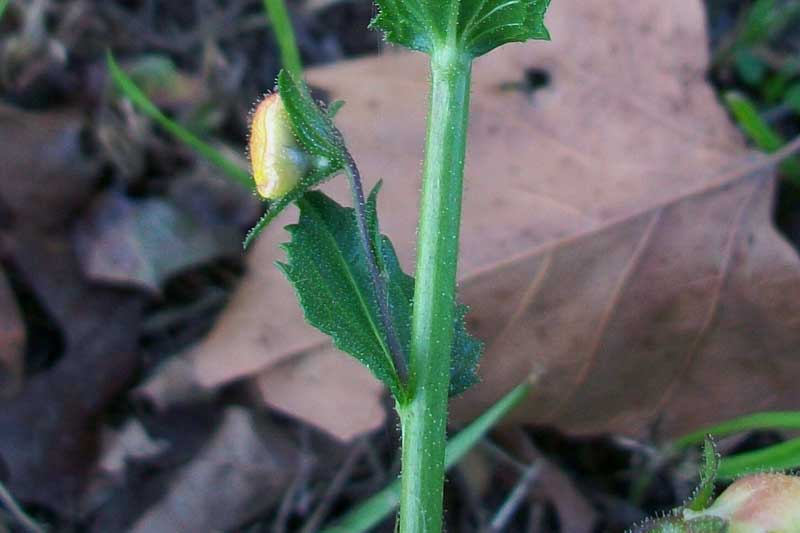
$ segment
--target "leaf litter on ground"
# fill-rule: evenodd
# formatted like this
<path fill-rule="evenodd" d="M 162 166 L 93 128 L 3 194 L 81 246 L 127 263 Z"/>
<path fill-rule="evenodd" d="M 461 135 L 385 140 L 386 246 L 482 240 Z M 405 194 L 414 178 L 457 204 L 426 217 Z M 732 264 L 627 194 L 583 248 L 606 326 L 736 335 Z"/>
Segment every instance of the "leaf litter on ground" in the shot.
<path fill-rule="evenodd" d="M 467 319 L 477 337 L 488 343 L 480 374 L 483 382 L 453 405 L 456 417 L 471 419 L 525 377 L 535 377 L 539 386 L 515 417 L 519 421 L 550 424 L 571 434 L 612 433 L 643 437 L 655 433 L 663 440 L 701 425 L 761 408 L 796 405 L 798 392 L 789 379 L 800 371 L 793 356 L 800 339 L 791 317 L 800 287 L 800 261 L 770 221 L 775 174 L 771 166 L 754 167 L 741 139 L 703 77 L 708 65 L 702 5 L 690 0 L 669 6 L 651 0 L 621 9 L 616 1 L 601 5 L 565 0 L 553 6 L 548 25 L 563 34 L 592 33 L 591 41 L 563 39 L 535 49 L 522 44 L 495 52 L 476 65 L 460 270 L 462 299 L 473 308 Z M 309 71 L 309 82 L 350 103 L 336 117 L 367 180 L 385 179 L 383 229 L 394 241 L 402 264 L 412 264 L 418 165 L 424 128 L 425 64 L 418 54 L 391 54 Z M 277 244 L 286 239 L 279 227 L 294 218 L 285 214 L 264 233 L 248 258 L 250 272 L 210 336 L 186 355 L 194 381 L 207 390 L 257 374 L 256 384 L 272 383 L 269 374 L 280 369 L 284 391 L 306 386 L 315 372 L 313 359 L 330 357 L 324 338 L 305 325 L 288 286 L 271 264 L 280 257 Z M 345 405 L 361 394 L 341 375 L 341 388 L 330 384 L 316 401 L 313 395 L 264 396 L 271 406 L 339 435 L 353 435 L 376 426 L 376 421 L 342 431 L 341 422 L 314 415 L 313 404 Z M 532 72 L 546 72 L 547 86 L 524 90 L 524 82 Z M 344 184 L 335 181 L 323 188 L 336 199 L 347 199 Z M 378 399 L 370 388 L 361 395 L 361 405 L 374 412 Z M 222 362 L 217 355 L 232 349 L 234 356 Z M 261 312 L 268 298 L 270 313 Z"/>

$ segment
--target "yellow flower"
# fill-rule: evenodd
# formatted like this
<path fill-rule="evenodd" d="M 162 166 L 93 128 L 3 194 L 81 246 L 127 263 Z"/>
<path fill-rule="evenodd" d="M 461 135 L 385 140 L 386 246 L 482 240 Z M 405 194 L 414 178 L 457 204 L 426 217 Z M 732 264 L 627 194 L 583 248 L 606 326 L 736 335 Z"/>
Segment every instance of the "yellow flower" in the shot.
<path fill-rule="evenodd" d="M 264 98 L 257 106 L 252 119 L 250 133 L 249 148 L 252 171 L 258 193 L 263 197 L 269 199 L 276 199 L 291 191 L 298 183 L 308 168 L 308 159 L 293 134 L 290 122 L 282 100 L 278 93 L 273 93 Z"/>

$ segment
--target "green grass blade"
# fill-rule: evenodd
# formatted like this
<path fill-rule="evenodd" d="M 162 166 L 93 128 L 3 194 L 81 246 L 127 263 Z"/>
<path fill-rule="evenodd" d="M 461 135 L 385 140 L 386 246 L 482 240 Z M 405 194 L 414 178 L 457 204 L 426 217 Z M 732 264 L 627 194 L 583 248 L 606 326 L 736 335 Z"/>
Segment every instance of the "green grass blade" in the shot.
<path fill-rule="evenodd" d="M 445 467 L 449 468 L 458 463 L 463 456 L 476 445 L 497 422 L 526 397 L 530 390 L 530 385 L 524 384 L 514 389 L 448 442 L 446 450 Z M 398 507 L 400 499 L 400 481 L 395 481 L 375 495 L 366 500 L 340 520 L 335 526 L 326 529 L 321 533 L 362 533 L 368 531 L 382 521 Z"/>
<path fill-rule="evenodd" d="M 264 7 L 269 21 L 272 25 L 280 51 L 282 66 L 296 79 L 302 79 L 303 75 L 303 68 L 294 32 L 285 2 L 285 0 L 263 0 Z"/>
<path fill-rule="evenodd" d="M 720 480 L 731 480 L 747 474 L 768 471 L 783 471 L 800 467 L 800 439 L 794 439 L 755 451 L 743 453 L 727 457 L 722 459 L 717 473 Z"/>
<path fill-rule="evenodd" d="M 754 105 L 745 96 L 735 93 L 729 93 L 724 96 L 725 102 L 741 128 L 756 145 L 760 149 L 768 153 L 773 153 L 785 145 L 786 141 L 772 128 L 763 120 Z M 800 186 L 800 161 L 796 158 L 789 158 L 781 164 L 780 169 L 790 181 L 796 185 Z"/>
<path fill-rule="evenodd" d="M 248 172 L 235 163 L 223 156 L 220 152 L 168 117 L 154 104 L 123 70 L 119 67 L 110 51 L 107 51 L 107 64 L 112 77 L 116 85 L 134 104 L 140 111 L 154 120 L 162 127 L 179 140 L 189 146 L 210 163 L 217 167 L 227 176 L 249 189 L 253 189 L 254 184 Z"/>
<path fill-rule="evenodd" d="M 756 108 L 747 98 L 740 94 L 732 92 L 726 94 L 724 98 L 728 107 L 736 119 L 740 127 L 761 150 L 768 152 L 773 152 L 777 150 L 785 144 L 785 140 L 766 123 L 760 116 Z"/>
<path fill-rule="evenodd" d="M 0 19 L 2 19 L 4 13 L 7 7 L 9 0 L 0 0 Z"/>
<path fill-rule="evenodd" d="M 737 418 L 687 434 L 674 442 L 673 447 L 677 449 L 681 449 L 704 442 L 705 438 L 709 434 L 716 438 L 720 438 L 746 431 L 765 429 L 800 429 L 800 411 L 787 411 L 785 412 L 763 412 Z"/>

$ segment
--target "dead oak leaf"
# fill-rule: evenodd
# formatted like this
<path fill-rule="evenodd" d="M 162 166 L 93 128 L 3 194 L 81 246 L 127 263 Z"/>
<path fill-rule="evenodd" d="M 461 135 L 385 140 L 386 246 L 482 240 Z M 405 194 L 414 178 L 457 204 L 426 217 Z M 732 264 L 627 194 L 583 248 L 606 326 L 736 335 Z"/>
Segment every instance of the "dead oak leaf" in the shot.
<path fill-rule="evenodd" d="M 703 7 L 699 0 L 624 2 L 620 0 L 559 0 L 547 18 L 554 42 L 507 46 L 475 64 L 460 262 L 461 294 L 473 310 L 469 318 L 475 333 L 488 344 L 481 370 L 483 382 L 455 404 L 455 414 L 463 419 L 480 412 L 521 380 L 536 378 L 535 393 L 516 413 L 516 420 L 551 424 L 571 433 L 616 432 L 633 436 L 648 433 L 658 421 L 662 437 L 752 410 L 796 406 L 800 393 L 792 384 L 800 373 L 800 330 L 795 326 L 800 298 L 800 264 L 795 253 L 770 224 L 773 177 L 770 172 L 747 172 L 744 144 L 704 79 L 708 63 Z M 382 228 L 391 236 L 406 267 L 413 265 L 419 168 L 425 127 L 427 64 L 422 55 L 390 54 L 310 71 L 309 82 L 348 102 L 336 118 L 365 176 L 386 181 L 381 201 Z M 209 389 L 260 371 L 259 382 L 301 355 L 306 371 L 328 350 L 320 335 L 304 324 L 291 290 L 271 263 L 282 257 L 277 244 L 287 239 L 279 221 L 264 234 L 249 257 L 250 274 L 210 337 L 188 355 L 196 379 Z M 374 396 L 341 382 L 338 394 L 318 395 L 309 387 L 302 403 L 281 402 L 280 409 L 302 416 L 314 400 L 321 406 L 345 398 L 373 406 Z M 346 185 L 340 179 L 327 187 L 338 200 L 347 201 Z M 535 91 L 525 81 L 544 74 L 550 83 Z M 308 380 L 287 374 L 282 387 L 303 386 Z M 328 430 L 333 424 L 319 417 L 313 423 Z"/>
<path fill-rule="evenodd" d="M 84 122 L 75 110 L 40 112 L 29 112 L 5 105 L 0 105 L 0 160 L 4 161 L 0 175 L 0 207 L 7 211 L 12 224 L 23 224 L 28 228 L 57 229 L 71 218 L 75 211 L 81 208 L 93 192 L 98 177 L 99 163 L 85 154 L 81 137 Z"/>
<path fill-rule="evenodd" d="M 85 216 L 78 221 L 75 228 L 75 244 L 85 274 L 93 281 L 137 287 L 158 294 L 164 283 L 173 275 L 224 256 L 235 256 L 239 250 L 235 232 L 216 226 L 205 226 L 189 213 L 170 202 L 159 198 L 132 199 L 119 192 L 112 191 L 100 195 L 94 200 Z"/>
<path fill-rule="evenodd" d="M 45 506 L 67 516 L 75 515 L 97 444 L 97 418 L 132 379 L 138 367 L 138 330 L 144 299 L 140 294 L 90 284 L 83 277 L 68 237 L 65 233 L 18 230 L 10 241 L 10 257 L 15 269 L 47 311 L 61 327 L 65 341 L 65 350 L 54 366 L 27 379 L 20 393 L 2 404 L 0 411 L 0 460 L 9 466 L 8 488 L 20 501 Z"/>
<path fill-rule="evenodd" d="M 164 497 L 142 514 L 128 530 L 132 533 L 158 533 L 168 531 L 226 531 L 234 529 L 249 521 L 277 502 L 291 481 L 293 470 L 301 459 L 301 455 L 288 437 L 277 428 L 253 416 L 247 410 L 237 407 L 230 407 L 225 412 L 219 427 L 206 445 L 193 460 L 180 469 L 171 481 Z"/>

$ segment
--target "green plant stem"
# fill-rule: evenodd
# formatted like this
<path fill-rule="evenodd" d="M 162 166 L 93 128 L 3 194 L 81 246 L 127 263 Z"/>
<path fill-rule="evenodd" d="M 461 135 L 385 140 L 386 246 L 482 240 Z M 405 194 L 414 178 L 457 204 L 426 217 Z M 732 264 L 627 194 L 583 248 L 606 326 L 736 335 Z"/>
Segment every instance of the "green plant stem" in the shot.
<path fill-rule="evenodd" d="M 529 393 L 532 387 L 527 382 L 518 386 L 502 398 L 456 435 L 446 445 L 445 468 L 449 469 L 456 464 L 485 437 L 488 432 L 510 411 L 518 405 Z M 335 526 L 324 529 L 321 533 L 363 533 L 371 530 L 386 518 L 398 505 L 400 498 L 400 481 L 396 480 L 382 490 L 365 501 L 349 512 L 337 522 Z"/>
<path fill-rule="evenodd" d="M 468 121 L 471 58 L 454 47 L 443 47 L 433 53 L 431 59 L 431 91 L 422 186 L 410 357 L 409 404 L 397 406 L 402 430 L 402 476 L 399 533 L 441 533 L 445 448 L 451 348 L 453 335 L 454 303 L 461 211 L 462 185 Z"/>
<path fill-rule="evenodd" d="M 300 80 L 303 76 L 303 68 L 294 32 L 285 2 L 285 0 L 263 0 L 263 4 L 273 28 L 280 51 L 282 65 L 295 79 Z"/>

